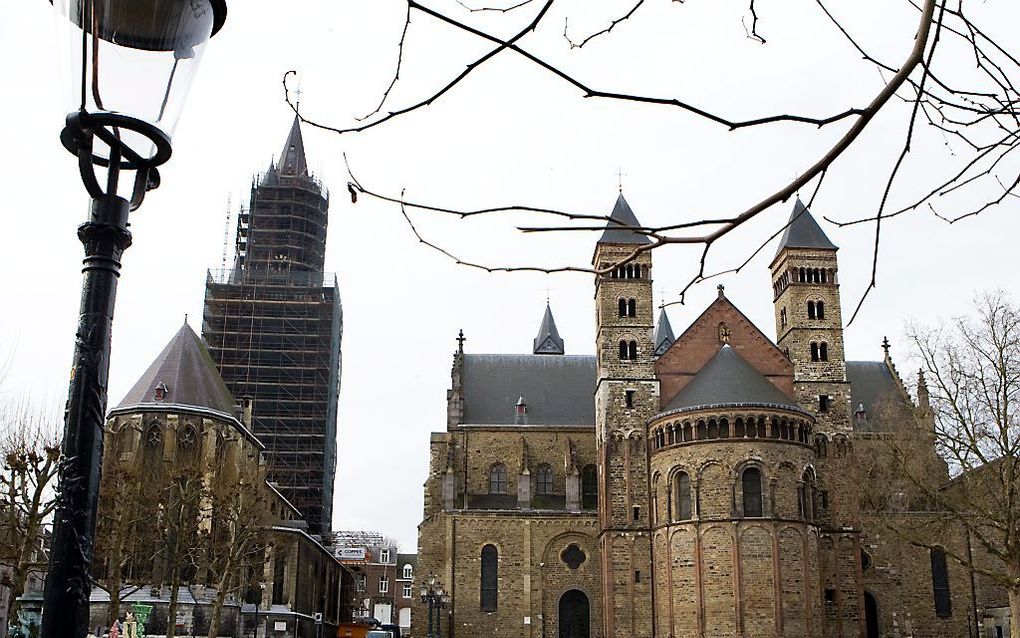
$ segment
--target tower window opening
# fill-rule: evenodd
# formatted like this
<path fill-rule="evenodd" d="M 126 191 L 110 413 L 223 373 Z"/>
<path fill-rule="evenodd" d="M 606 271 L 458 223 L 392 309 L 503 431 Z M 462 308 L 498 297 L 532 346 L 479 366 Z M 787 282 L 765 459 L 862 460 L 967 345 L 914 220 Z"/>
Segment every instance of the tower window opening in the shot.
<path fill-rule="evenodd" d="M 626 267 L 626 279 L 630 279 L 634 278 L 634 272 L 633 265 L 629 263 Z"/>
<path fill-rule="evenodd" d="M 818 347 L 819 351 L 818 355 L 821 361 L 828 361 L 827 343 L 821 342 Z"/>
<path fill-rule="evenodd" d="M 625 390 L 625 399 L 626 406 L 629 410 L 634 407 L 634 402 L 635 390 Z"/>
<path fill-rule="evenodd" d="M 812 342 L 810 345 L 810 358 L 813 363 L 819 361 L 819 348 L 817 342 Z"/>
<path fill-rule="evenodd" d="M 829 411 L 829 404 L 830 404 L 828 395 L 819 395 L 818 399 L 819 411 L 820 412 L 824 413 Z"/>
<path fill-rule="evenodd" d="M 636 341 L 631 340 L 628 345 L 628 350 L 627 352 L 629 360 L 637 360 L 637 345 Z"/>
<path fill-rule="evenodd" d="M 802 283 L 806 281 L 806 271 L 804 268 L 800 268 L 798 272 L 799 280 Z"/>
<path fill-rule="evenodd" d="M 618 304 L 618 311 L 619 317 L 623 317 L 627 316 L 627 301 L 624 299 L 619 299 Z"/>
<path fill-rule="evenodd" d="M 816 319 L 816 307 L 814 301 L 807 301 L 807 313 L 809 319 Z"/>
<path fill-rule="evenodd" d="M 626 360 L 628 357 L 628 345 L 626 341 L 621 340 L 619 343 L 619 358 L 622 360 Z"/>
<path fill-rule="evenodd" d="M 821 283 L 828 283 L 827 278 L 828 280 L 827 273 L 827 269 L 821 269 Z"/>
<path fill-rule="evenodd" d="M 639 521 L 640 519 L 640 506 L 634 506 L 633 509 L 633 520 L 635 521 Z"/>
<path fill-rule="evenodd" d="M 816 316 L 817 319 L 825 319 L 824 303 L 823 301 L 819 301 L 815 304 Z"/>
<path fill-rule="evenodd" d="M 640 264 L 635 264 L 634 267 L 635 278 L 640 279 L 642 278 L 642 265 Z"/>
<path fill-rule="evenodd" d="M 628 317 L 636 317 L 636 299 L 629 299 L 627 302 L 627 309 L 626 307 Z"/>
<path fill-rule="evenodd" d="M 781 328 L 785 328 L 788 322 L 787 313 L 787 308 L 783 307 L 780 313 L 780 320 Z"/>

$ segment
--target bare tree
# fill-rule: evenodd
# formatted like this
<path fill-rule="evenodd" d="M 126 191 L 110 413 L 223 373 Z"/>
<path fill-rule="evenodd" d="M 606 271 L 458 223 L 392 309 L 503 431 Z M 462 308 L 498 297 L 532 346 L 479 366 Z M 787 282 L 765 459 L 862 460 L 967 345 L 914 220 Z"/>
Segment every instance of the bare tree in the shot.
<path fill-rule="evenodd" d="M 858 304 L 857 311 L 876 284 L 882 226 L 892 218 L 925 211 L 950 224 L 977 215 L 1019 195 L 1020 166 L 1011 155 L 1020 145 L 1020 56 L 990 35 L 990 9 L 1003 3 L 973 3 L 968 0 L 898 0 L 917 15 L 908 54 L 897 62 L 878 59 L 822 0 L 814 0 L 818 11 L 832 26 L 834 36 L 844 40 L 849 62 L 871 66 L 883 79 L 870 98 L 828 114 L 768 113 L 742 120 L 723 113 L 723 108 L 697 104 L 682 97 L 620 92 L 553 61 L 555 52 L 526 42 L 561 16 L 557 0 L 522 0 L 483 7 L 458 0 L 460 10 L 442 11 L 417 0 L 406 0 L 407 12 L 396 51 L 396 70 L 375 110 L 347 125 L 329 123 L 313 115 L 307 99 L 299 116 L 304 122 L 339 135 L 359 134 L 451 99 L 453 89 L 499 57 L 513 56 L 541 74 L 572 88 L 581 99 L 670 110 L 683 120 L 698 120 L 731 132 L 760 127 L 793 126 L 821 129 L 840 127 L 844 132 L 781 188 L 750 195 L 750 206 L 697 219 L 686 217 L 680 204 L 668 223 L 631 229 L 652 241 L 636 247 L 621 263 L 647 251 L 670 245 L 699 245 L 702 250 L 698 271 L 679 293 L 680 304 L 690 287 L 708 278 L 743 269 L 782 228 L 777 228 L 754 252 L 717 272 L 708 271 L 707 261 L 711 248 L 758 216 L 808 188 L 812 201 L 838 160 L 854 148 L 881 112 L 899 120 L 903 136 L 886 145 L 885 155 L 874 159 L 890 166 L 884 180 L 872 186 L 881 194 L 875 210 L 856 219 L 830 220 L 840 226 L 868 223 L 875 227 L 871 279 Z M 518 226 L 523 233 L 559 233 L 601 230 L 610 220 L 606 214 L 502 203 L 479 209 L 460 208 L 449 204 L 408 199 L 404 193 L 385 193 L 360 181 L 349 167 L 352 202 L 361 194 L 398 205 L 412 232 L 423 245 L 462 265 L 494 272 L 597 272 L 582 265 L 509 265 L 469 261 L 420 231 L 413 215 L 451 215 L 462 219 L 495 214 L 520 213 L 546 215 L 552 223 L 541 226 Z M 487 45 L 486 52 L 465 66 L 450 70 L 449 79 L 436 90 L 399 107 L 383 111 L 399 81 L 404 60 L 413 53 L 404 46 L 415 15 Z M 591 45 L 612 46 L 612 34 L 639 24 L 649 3 L 633 0 L 616 15 L 605 17 L 605 26 L 586 34 L 572 34 L 569 15 L 564 17 L 563 44 L 577 55 Z M 952 168 L 944 176 L 931 172 L 919 194 L 902 184 L 904 168 L 918 155 L 910 152 L 926 140 L 944 142 Z M 767 47 L 759 21 L 765 18 L 752 1 L 743 24 L 746 36 Z M 291 98 L 291 71 L 282 78 L 286 97 L 297 113 L 297 105 Z M 607 273 L 620 264 L 610 264 L 597 273 Z M 496 35 L 512 28 L 512 36 Z"/>
<path fill-rule="evenodd" d="M 207 532 L 199 524 L 203 506 L 208 500 L 207 486 L 196 462 L 182 462 L 174 466 L 162 488 L 162 509 L 159 526 L 159 540 L 156 553 L 156 561 L 161 566 L 162 584 L 169 587 L 170 596 L 167 615 L 166 638 L 174 638 L 176 629 L 176 618 L 180 588 L 194 582 L 205 557 Z"/>
<path fill-rule="evenodd" d="M 878 410 L 884 427 L 867 441 L 857 442 L 844 467 L 853 483 L 854 472 L 876 473 L 858 492 L 860 511 L 907 543 L 944 555 L 1006 592 L 1009 601 L 1011 632 L 1020 632 L 1020 457 L 1020 418 L 1020 310 L 1002 293 L 980 296 L 974 301 L 975 313 L 938 328 L 913 327 L 908 334 L 923 362 L 918 389 L 918 410 L 911 412 L 886 404 Z"/>
<path fill-rule="evenodd" d="M 208 634 L 208 638 L 216 638 L 219 634 L 223 608 L 228 596 L 235 595 L 256 584 L 261 576 L 266 553 L 267 531 L 270 515 L 267 498 L 268 488 L 265 484 L 258 467 L 246 467 L 228 480 L 217 481 L 211 490 L 211 532 L 208 537 L 210 544 L 208 558 L 209 580 L 216 588 Z"/>
<path fill-rule="evenodd" d="M 17 599 L 23 595 L 30 572 L 44 570 L 46 563 L 43 547 L 44 536 L 55 506 L 54 481 L 59 466 L 60 450 L 57 426 L 55 422 L 25 404 L 4 406 L 0 411 L 0 454 L 2 461 L 0 468 L 0 564 L 6 568 L 5 580 L 10 592 L 7 608 L 7 619 L 17 620 L 19 604 Z"/>

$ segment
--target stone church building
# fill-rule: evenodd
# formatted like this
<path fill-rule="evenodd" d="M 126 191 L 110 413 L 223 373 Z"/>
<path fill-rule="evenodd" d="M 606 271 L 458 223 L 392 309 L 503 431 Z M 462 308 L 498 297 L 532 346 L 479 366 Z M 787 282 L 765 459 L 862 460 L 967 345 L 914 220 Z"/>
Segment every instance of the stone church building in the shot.
<path fill-rule="evenodd" d="M 446 429 L 431 435 L 430 466 L 419 533 L 419 576 L 434 574 L 452 598 L 441 614 L 438 636 L 461 638 L 504 636 L 535 638 L 846 638 L 972 636 L 973 591 L 971 575 L 942 552 L 913 547 L 888 531 L 883 516 L 930 516 L 908 505 L 850 516 L 838 507 L 854 499 L 853 468 L 840 463 L 849 448 L 866 449 L 895 429 L 935 460 L 924 386 L 919 384 L 915 405 L 888 354 L 878 361 L 848 361 L 844 353 L 837 249 L 799 200 L 770 267 L 777 339 L 755 326 L 719 288 L 719 296 L 676 338 L 663 309 L 655 321 L 652 252 L 641 252 L 620 267 L 649 238 L 628 229 L 640 224 L 621 193 L 593 256 L 594 267 L 609 272 L 595 277 L 596 355 L 570 355 L 548 306 L 529 354 L 474 354 L 465 352 L 463 334 L 454 357 Z M 932 482 L 949 480 L 944 464 L 932 461 Z M 961 544 L 960 535 L 948 530 L 945 543 Z M 422 621 L 413 633 L 424 638 L 428 629 Z M 414 615 L 424 621 L 429 611 L 421 606 Z"/>

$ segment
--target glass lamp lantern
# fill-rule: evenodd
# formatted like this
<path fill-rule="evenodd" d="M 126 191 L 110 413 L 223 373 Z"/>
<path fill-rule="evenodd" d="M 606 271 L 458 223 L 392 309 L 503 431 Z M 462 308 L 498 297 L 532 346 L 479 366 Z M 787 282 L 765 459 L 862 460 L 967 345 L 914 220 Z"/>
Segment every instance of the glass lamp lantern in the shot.
<path fill-rule="evenodd" d="M 59 40 L 65 49 L 65 88 L 69 124 L 62 137 L 63 146 L 78 156 L 86 143 L 93 164 L 108 166 L 112 159 L 123 168 L 154 168 L 170 158 L 172 136 L 207 42 L 225 24 L 226 0 L 52 0 L 55 10 Z"/>

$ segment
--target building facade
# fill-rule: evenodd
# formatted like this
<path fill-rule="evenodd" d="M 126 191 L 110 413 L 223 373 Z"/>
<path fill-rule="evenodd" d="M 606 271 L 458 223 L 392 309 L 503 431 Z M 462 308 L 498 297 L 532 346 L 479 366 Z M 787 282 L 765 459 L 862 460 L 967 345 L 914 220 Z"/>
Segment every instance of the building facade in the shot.
<path fill-rule="evenodd" d="M 770 268 L 777 337 L 773 340 L 743 314 L 720 287 L 718 297 L 677 338 L 663 309 L 656 325 L 652 292 L 653 260 L 635 214 L 621 194 L 594 253 L 596 337 L 595 356 L 569 355 L 548 307 L 529 355 L 470 354 L 461 335 L 454 358 L 446 430 L 432 434 L 419 543 L 419 580 L 434 574 L 452 596 L 451 606 L 441 614 L 441 635 L 456 638 L 490 635 L 536 638 L 731 637 L 849 638 L 967 636 L 971 628 L 970 574 L 941 555 L 911 546 L 888 531 L 889 516 L 938 517 L 936 513 L 908 506 L 874 511 L 850 506 L 871 478 L 855 476 L 848 451 L 883 454 L 882 437 L 909 437 L 930 460 L 931 480 L 939 484 L 949 478 L 924 427 L 931 417 L 912 401 L 886 349 L 879 361 L 847 361 L 843 347 L 837 250 L 799 200 Z M 953 528 L 946 528 L 940 541 L 958 551 L 967 540 Z M 425 637 L 427 628 L 417 622 L 412 635 Z"/>
<path fill-rule="evenodd" d="M 367 622 L 375 621 L 383 625 L 399 625 L 403 636 L 410 633 L 413 600 L 417 597 L 415 574 L 417 554 L 400 553 L 397 545 L 377 532 L 357 531 L 339 531 L 334 534 L 333 546 L 335 555 L 351 573 L 355 583 L 356 593 L 355 618 Z"/>
<path fill-rule="evenodd" d="M 339 387 L 342 310 L 335 275 L 323 272 L 329 201 L 323 185 L 308 171 L 299 119 L 295 119 L 279 159 L 252 184 L 250 206 L 239 214 L 233 268 L 208 272 L 202 332 L 225 383 L 236 398 L 252 401 L 253 431 L 267 445 L 268 475 L 309 524 L 310 532 L 328 539 L 331 520 L 336 458 L 337 408 Z"/>
<path fill-rule="evenodd" d="M 297 509 L 267 477 L 266 446 L 252 433 L 250 408 L 237 403 L 217 371 L 205 343 L 185 324 L 108 417 L 94 568 L 94 586 L 91 601 L 91 626 L 101 632 L 138 605 L 151 609 L 140 635 L 164 636 L 172 622 L 178 635 L 208 635 L 213 617 L 220 614 L 218 637 L 320 638 L 334 633 L 350 611 L 342 605 L 343 568 L 329 550 L 310 534 Z"/>

